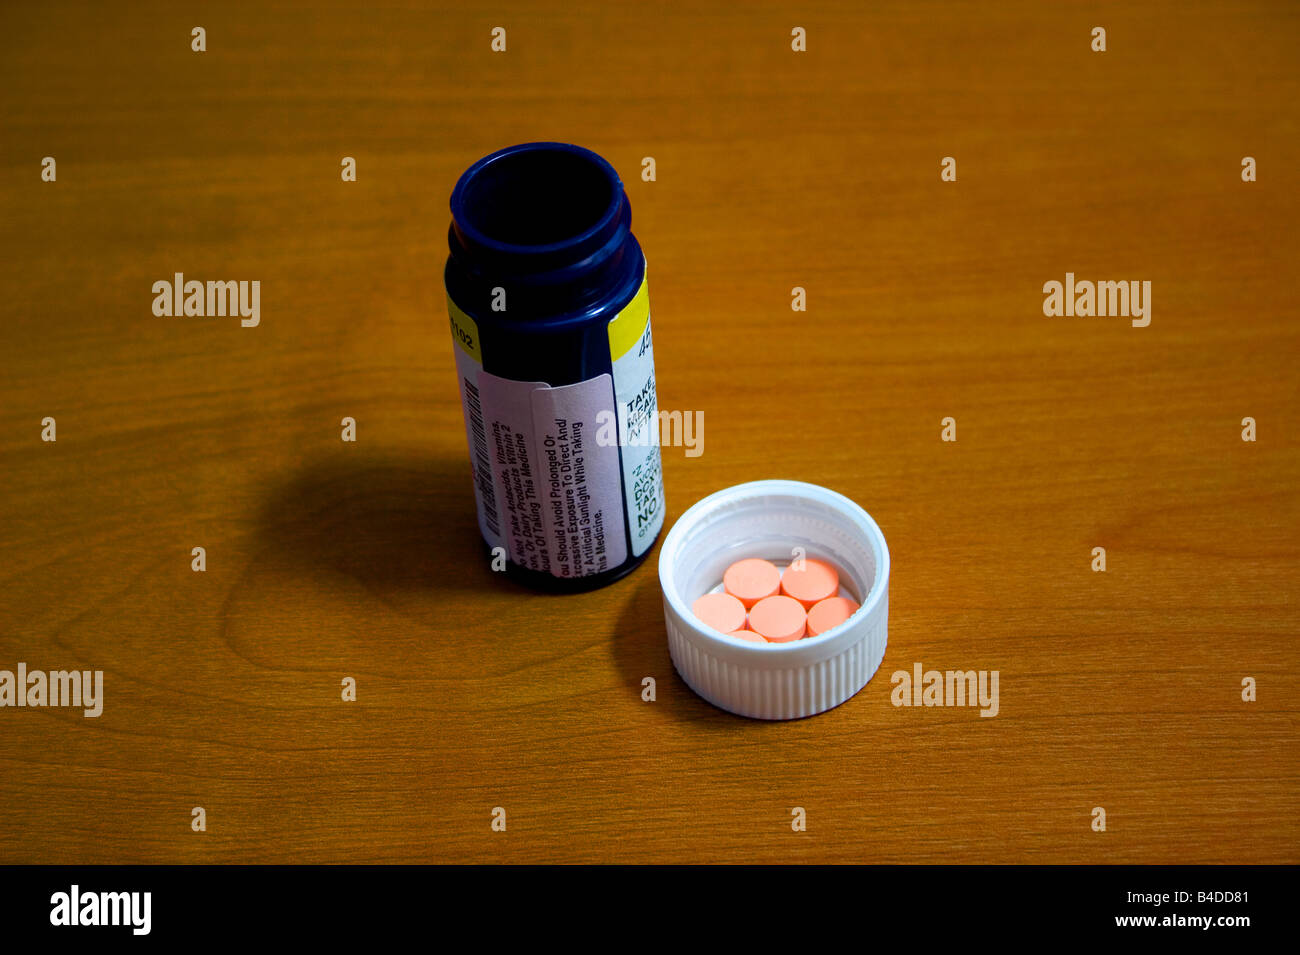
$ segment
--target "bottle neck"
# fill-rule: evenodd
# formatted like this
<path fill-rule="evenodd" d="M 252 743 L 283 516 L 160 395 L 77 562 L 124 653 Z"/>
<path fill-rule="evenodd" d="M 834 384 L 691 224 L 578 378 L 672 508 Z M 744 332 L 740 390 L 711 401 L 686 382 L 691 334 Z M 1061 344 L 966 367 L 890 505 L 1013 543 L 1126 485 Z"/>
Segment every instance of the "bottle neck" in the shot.
<path fill-rule="evenodd" d="M 452 193 L 447 274 L 449 287 L 463 308 L 481 314 L 503 313 L 510 319 L 541 318 L 593 311 L 617 295 L 641 267 L 640 250 L 631 233 L 631 207 L 615 170 L 601 156 L 580 147 L 561 143 L 529 143 L 500 150 L 475 163 L 461 177 Z"/>
<path fill-rule="evenodd" d="M 535 253 L 485 248 L 458 228 L 454 219 L 449 232 L 448 282 L 456 282 L 455 296 L 462 307 L 479 312 L 501 311 L 497 303 L 504 297 L 505 313 L 514 318 L 531 318 L 588 311 L 617 296 L 640 268 L 640 249 L 630 231 L 630 207 L 620 189 L 621 207 L 618 218 L 598 239 L 561 250 L 548 250 Z"/>

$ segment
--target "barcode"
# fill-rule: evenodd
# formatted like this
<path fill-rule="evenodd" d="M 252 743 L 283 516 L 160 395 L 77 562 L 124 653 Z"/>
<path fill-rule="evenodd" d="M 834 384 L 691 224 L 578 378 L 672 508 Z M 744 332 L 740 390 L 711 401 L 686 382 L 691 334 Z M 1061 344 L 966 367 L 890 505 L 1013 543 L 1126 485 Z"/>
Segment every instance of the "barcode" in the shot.
<path fill-rule="evenodd" d="M 464 381 L 467 406 L 469 413 L 473 447 L 475 480 L 483 507 L 485 522 L 492 535 L 499 537 L 500 533 L 494 490 L 493 476 L 489 458 L 478 389 L 467 377 Z"/>

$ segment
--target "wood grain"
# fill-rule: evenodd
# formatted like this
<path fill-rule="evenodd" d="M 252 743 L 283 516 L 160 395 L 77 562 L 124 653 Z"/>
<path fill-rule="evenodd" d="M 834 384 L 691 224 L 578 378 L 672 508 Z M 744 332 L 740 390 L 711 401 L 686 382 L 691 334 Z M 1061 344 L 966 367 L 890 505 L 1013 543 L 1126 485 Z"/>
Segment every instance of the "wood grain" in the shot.
<path fill-rule="evenodd" d="M 1291 3 L 655 5 L 397 4 L 9 5 L 3 14 L 0 450 L 0 667 L 104 669 L 105 712 L 0 709 L 0 860 L 10 862 L 477 861 L 1300 862 L 1295 586 L 1300 573 L 1296 280 L 1300 11 Z M 650 267 L 660 408 L 704 412 L 704 454 L 665 453 L 669 522 L 705 493 L 748 479 L 792 476 L 848 493 L 880 522 L 894 555 L 889 649 L 879 674 L 856 699 L 815 719 L 769 726 L 715 711 L 679 682 L 668 659 L 654 561 L 609 589 L 570 598 L 535 595 L 498 579 L 481 560 L 441 286 L 449 190 L 463 167 L 494 148 L 534 138 L 576 141 L 605 154 L 623 174 Z M 180 271 L 197 278 L 261 280 L 262 322 L 154 317 L 151 284 Z M 925 667 L 1000 670 L 1001 712 L 890 706 L 890 672 Z M 1043 282 L 1078 277 L 1152 281 L 1152 323 L 1043 316 Z M 358 182 L 340 182 L 340 157 L 357 157 Z M 342 416 L 357 418 L 357 444 L 339 441 Z M 508 52 L 491 53 L 489 30 L 507 27 Z M 489 831 L 492 807 L 507 807 L 508 832 Z M 1257 157 L 1258 182 L 1241 182 L 1241 157 Z M 790 51 L 791 27 L 808 29 L 808 52 Z M 808 832 L 791 832 L 790 807 L 808 810 Z M 940 182 L 941 157 L 957 158 L 958 181 Z M 808 313 L 790 311 L 794 285 L 808 289 Z M 358 702 L 340 702 L 342 677 L 357 678 Z M 193 546 L 207 547 L 208 572 L 190 571 Z M 57 158 L 57 182 L 40 181 L 41 157 Z M 658 702 L 641 702 L 642 677 L 658 679 Z M 656 157 L 658 181 L 640 181 L 641 157 Z M 207 53 L 189 50 L 193 26 L 207 29 Z M 57 443 L 39 440 L 43 417 L 57 418 Z M 942 417 L 957 419 L 958 441 L 940 442 Z M 207 809 L 208 832 L 190 831 L 193 806 Z M 1090 571 L 1092 547 L 1107 548 L 1107 572 Z M 1108 29 L 1106 53 L 1088 48 L 1095 25 Z M 1258 441 L 1241 441 L 1242 417 L 1257 419 Z M 1258 702 L 1241 701 L 1244 676 L 1258 680 Z M 1107 832 L 1091 831 L 1092 807 L 1107 809 Z"/>

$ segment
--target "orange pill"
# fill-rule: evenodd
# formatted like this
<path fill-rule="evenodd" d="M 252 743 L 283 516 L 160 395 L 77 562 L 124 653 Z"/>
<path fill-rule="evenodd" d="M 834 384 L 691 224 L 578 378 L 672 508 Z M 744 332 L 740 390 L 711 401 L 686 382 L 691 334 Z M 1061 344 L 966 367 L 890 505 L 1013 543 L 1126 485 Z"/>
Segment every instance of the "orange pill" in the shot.
<path fill-rule="evenodd" d="M 807 628 L 809 636 L 816 636 L 827 631 L 845 621 L 859 609 L 859 605 L 848 598 L 836 596 L 819 601 L 807 612 Z"/>
<path fill-rule="evenodd" d="M 793 564 L 786 568 L 781 578 L 781 592 L 787 596 L 795 599 L 806 609 L 812 608 L 817 602 L 836 595 L 839 587 L 839 575 L 834 567 L 823 561 L 808 558 L 803 560 L 801 570 L 795 570 Z"/>
<path fill-rule="evenodd" d="M 704 624 L 725 634 L 730 634 L 745 627 L 746 612 L 744 605 L 735 597 L 726 593 L 709 593 L 703 595 L 694 602 L 692 609 L 696 617 Z"/>
<path fill-rule="evenodd" d="M 769 561 L 758 558 L 751 558 L 738 561 L 729 566 L 722 577 L 726 592 L 738 598 L 747 610 L 761 599 L 779 594 L 781 571 Z"/>
<path fill-rule="evenodd" d="M 748 641 L 758 643 L 767 643 L 768 641 L 762 635 L 747 629 L 733 631 L 730 635 Z"/>
<path fill-rule="evenodd" d="M 749 615 L 749 627 L 771 642 L 788 642 L 800 639 L 805 635 L 807 615 L 803 607 L 798 601 L 787 596 L 776 595 L 765 598 L 756 603 Z"/>

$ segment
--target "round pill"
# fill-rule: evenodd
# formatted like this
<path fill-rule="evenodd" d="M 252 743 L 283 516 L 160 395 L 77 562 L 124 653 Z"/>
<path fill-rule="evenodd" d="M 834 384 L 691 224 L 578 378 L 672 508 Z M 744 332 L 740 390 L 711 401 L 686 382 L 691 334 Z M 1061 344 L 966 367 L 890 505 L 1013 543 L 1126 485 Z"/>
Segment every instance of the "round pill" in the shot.
<path fill-rule="evenodd" d="M 847 598 L 836 596 L 819 601 L 807 612 L 807 628 L 809 636 L 816 636 L 844 622 L 859 608 L 858 604 Z"/>
<path fill-rule="evenodd" d="M 810 609 L 819 601 L 836 595 L 839 587 L 839 579 L 837 570 L 828 563 L 810 558 L 802 560 L 802 569 L 796 570 L 794 564 L 786 568 L 781 579 L 781 592 L 801 603 L 805 609 Z"/>
<path fill-rule="evenodd" d="M 762 635 L 747 629 L 742 629 L 732 632 L 730 635 L 747 641 L 764 644 L 768 642 Z"/>
<path fill-rule="evenodd" d="M 726 592 L 738 598 L 747 609 L 752 608 L 756 602 L 766 597 L 778 594 L 780 589 L 780 570 L 769 561 L 759 558 L 747 558 L 731 564 L 724 573 L 723 581 Z"/>
<path fill-rule="evenodd" d="M 725 634 L 730 634 L 744 627 L 746 614 L 744 605 L 735 597 L 726 593 L 709 593 L 703 595 L 694 602 L 692 609 L 696 617 L 704 624 Z"/>
<path fill-rule="evenodd" d="M 771 642 L 788 642 L 800 639 L 805 635 L 806 613 L 803 607 L 798 601 L 787 596 L 776 595 L 765 598 L 756 603 L 749 615 L 749 627 Z"/>

